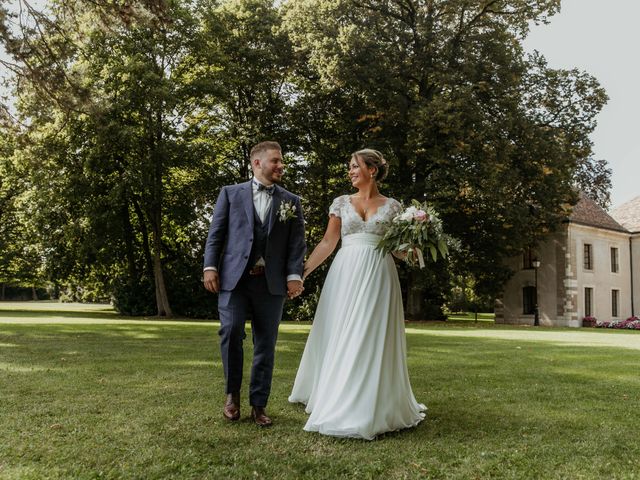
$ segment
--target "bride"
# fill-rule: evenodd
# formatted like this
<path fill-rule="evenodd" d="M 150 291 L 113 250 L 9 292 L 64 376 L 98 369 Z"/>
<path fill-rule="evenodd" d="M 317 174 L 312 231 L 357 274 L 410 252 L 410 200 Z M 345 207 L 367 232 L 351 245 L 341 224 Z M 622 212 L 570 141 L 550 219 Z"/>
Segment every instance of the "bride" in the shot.
<path fill-rule="evenodd" d="M 401 212 L 401 204 L 380 194 L 376 183 L 387 175 L 388 165 L 381 153 L 375 150 L 365 149 L 354 153 L 349 164 L 349 176 L 358 193 L 337 197 L 329 208 L 329 222 L 323 239 L 316 247 L 305 264 L 304 278 L 326 260 L 342 237 L 342 244 L 328 272 L 289 401 L 304 403 L 310 416 L 304 429 L 327 435 L 371 439 L 382 433 L 415 426 L 424 419 L 426 407 L 416 401 L 412 391 L 407 370 L 403 307 L 399 282 L 394 260 L 375 248 L 385 231 L 385 223 Z"/>

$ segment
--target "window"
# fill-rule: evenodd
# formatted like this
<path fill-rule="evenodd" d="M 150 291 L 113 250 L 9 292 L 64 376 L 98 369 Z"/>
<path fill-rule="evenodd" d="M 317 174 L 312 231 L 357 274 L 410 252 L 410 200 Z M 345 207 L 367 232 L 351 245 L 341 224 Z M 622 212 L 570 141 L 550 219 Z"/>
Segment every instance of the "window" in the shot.
<path fill-rule="evenodd" d="M 536 288 L 532 286 L 528 286 L 523 288 L 523 314 L 535 314 L 536 296 Z"/>
<path fill-rule="evenodd" d="M 592 306 L 593 288 L 589 287 L 586 287 L 584 291 L 584 316 L 592 316 Z"/>
<path fill-rule="evenodd" d="M 583 266 L 585 270 L 592 270 L 593 268 L 592 248 L 592 244 L 584 244 L 583 262 Z"/>
<path fill-rule="evenodd" d="M 619 271 L 619 257 L 618 248 L 614 247 L 611 247 L 610 252 L 611 250 L 611 272 L 614 273 L 618 273 Z"/>
<path fill-rule="evenodd" d="M 619 315 L 619 290 L 612 290 L 612 317 L 618 317 Z"/>
<path fill-rule="evenodd" d="M 533 263 L 532 263 L 535 258 L 534 254 L 533 249 L 529 247 L 523 253 L 523 268 L 526 269 L 533 269 Z"/>

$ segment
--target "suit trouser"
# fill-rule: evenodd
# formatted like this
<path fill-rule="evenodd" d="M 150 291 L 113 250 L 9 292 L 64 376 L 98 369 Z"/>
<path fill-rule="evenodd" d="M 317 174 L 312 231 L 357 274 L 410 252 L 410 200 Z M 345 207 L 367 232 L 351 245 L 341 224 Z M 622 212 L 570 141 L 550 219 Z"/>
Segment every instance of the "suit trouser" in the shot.
<path fill-rule="evenodd" d="M 241 390 L 243 370 L 243 341 L 246 336 L 245 325 L 247 317 L 251 317 L 253 345 L 253 361 L 249 393 L 249 401 L 252 406 L 265 407 L 270 394 L 278 329 L 282 314 L 285 297 L 269 293 L 265 275 L 251 276 L 245 274 L 233 291 L 220 291 L 218 304 L 221 326 L 219 331 L 222 359 L 226 382 L 226 393 L 235 393 Z"/>

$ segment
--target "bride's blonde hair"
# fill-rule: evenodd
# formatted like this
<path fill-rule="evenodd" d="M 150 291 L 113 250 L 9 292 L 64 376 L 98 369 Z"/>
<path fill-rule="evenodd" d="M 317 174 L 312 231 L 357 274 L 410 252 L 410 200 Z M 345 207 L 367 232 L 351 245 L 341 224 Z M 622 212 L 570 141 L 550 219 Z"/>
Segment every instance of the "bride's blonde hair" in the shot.
<path fill-rule="evenodd" d="M 383 180 L 388 175 L 388 164 L 381 152 L 373 149 L 363 149 L 353 153 L 351 158 L 357 161 L 360 159 L 367 167 L 371 167 L 376 169 L 374 176 L 374 180 L 379 181 Z"/>

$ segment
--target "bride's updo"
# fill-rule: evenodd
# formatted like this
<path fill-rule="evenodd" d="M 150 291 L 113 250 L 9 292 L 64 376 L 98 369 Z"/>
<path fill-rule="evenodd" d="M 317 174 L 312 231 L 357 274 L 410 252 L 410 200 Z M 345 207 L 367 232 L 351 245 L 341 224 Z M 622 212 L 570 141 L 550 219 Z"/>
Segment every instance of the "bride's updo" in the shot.
<path fill-rule="evenodd" d="M 368 167 L 372 167 L 376 169 L 374 176 L 374 181 L 381 181 L 388 175 L 388 164 L 381 152 L 373 149 L 362 149 L 352 154 L 352 158 L 357 161 L 360 160 Z"/>

